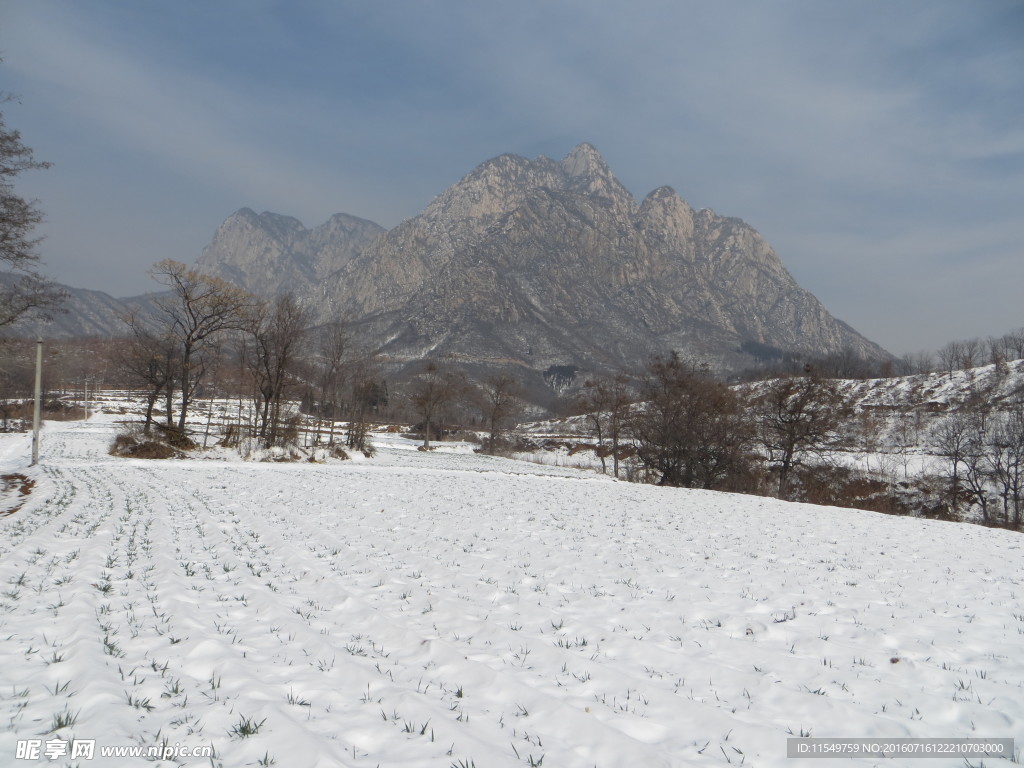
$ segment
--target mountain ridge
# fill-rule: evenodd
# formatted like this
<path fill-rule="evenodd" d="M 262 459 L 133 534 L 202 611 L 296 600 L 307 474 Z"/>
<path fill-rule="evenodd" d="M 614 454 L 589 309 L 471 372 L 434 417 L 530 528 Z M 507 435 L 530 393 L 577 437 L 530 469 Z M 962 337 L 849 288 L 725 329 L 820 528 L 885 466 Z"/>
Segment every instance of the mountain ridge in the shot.
<path fill-rule="evenodd" d="M 432 201 L 423 212 L 384 234 L 342 268 L 334 294 L 335 306 L 354 308 L 354 315 L 376 330 L 384 348 L 398 359 L 413 360 L 428 352 L 443 352 L 469 360 L 488 358 L 487 347 L 506 348 L 528 368 L 570 363 L 579 367 L 637 365 L 655 353 L 676 349 L 708 358 L 719 368 L 735 368 L 744 362 L 736 351 L 746 339 L 804 354 L 825 354 L 849 347 L 868 359 L 889 357 L 885 351 L 828 314 L 819 301 L 796 283 L 772 248 L 747 223 L 703 209 L 695 212 L 670 186 L 658 187 L 637 204 L 591 144 L 579 144 L 562 161 L 505 154 L 484 162 Z M 477 322 L 470 322 L 469 307 L 477 307 Z"/>
<path fill-rule="evenodd" d="M 446 355 L 477 367 L 512 366 L 538 380 L 552 367 L 585 371 L 641 366 L 652 356 L 673 350 L 700 358 L 725 373 L 754 362 L 744 349 L 751 343 L 799 355 L 820 356 L 849 350 L 866 359 L 883 360 L 892 356 L 829 313 L 819 300 L 799 285 L 764 238 L 741 219 L 691 207 L 670 185 L 659 186 L 639 201 L 620 183 L 594 145 L 582 142 L 559 160 L 506 153 L 484 161 L 435 197 L 420 213 L 387 230 L 368 220 L 341 213 L 310 229 L 293 217 L 241 208 L 224 221 L 196 262 L 196 267 L 263 296 L 289 291 L 307 300 L 319 323 L 346 316 L 369 347 L 380 350 L 395 371 L 428 355 Z"/>
<path fill-rule="evenodd" d="M 195 264 L 200 270 L 230 281 L 257 295 L 270 295 L 280 292 L 282 284 L 297 294 L 312 292 L 378 235 L 386 231 L 374 222 L 344 213 L 336 213 L 320 226 L 308 229 L 297 218 L 269 212 L 258 214 L 245 206 L 226 218 Z"/>

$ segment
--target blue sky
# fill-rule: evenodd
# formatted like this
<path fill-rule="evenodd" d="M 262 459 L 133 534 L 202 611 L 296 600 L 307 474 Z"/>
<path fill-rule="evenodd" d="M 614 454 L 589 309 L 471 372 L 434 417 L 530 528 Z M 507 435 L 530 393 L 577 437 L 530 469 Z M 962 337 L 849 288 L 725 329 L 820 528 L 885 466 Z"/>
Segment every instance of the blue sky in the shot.
<path fill-rule="evenodd" d="M 594 144 L 638 200 L 660 185 L 672 185 L 692 206 L 742 218 L 762 232 L 800 283 L 816 294 L 835 315 L 897 354 L 937 346 L 953 338 L 1001 333 L 1024 324 L 1024 2 L 828 2 L 520 0 L 515 1 L 177 0 L 0 0 L 0 88 L 20 94 L 20 103 L 5 105 L 6 120 L 52 169 L 21 177 L 18 191 L 39 199 L 47 218 L 42 249 L 48 273 L 63 282 L 124 296 L 152 289 L 145 269 L 163 257 L 194 262 L 222 220 L 242 206 L 296 216 L 310 227 L 341 211 L 391 226 L 418 213 L 433 197 L 485 159 L 505 152 L 561 157 L 582 140 Z"/>

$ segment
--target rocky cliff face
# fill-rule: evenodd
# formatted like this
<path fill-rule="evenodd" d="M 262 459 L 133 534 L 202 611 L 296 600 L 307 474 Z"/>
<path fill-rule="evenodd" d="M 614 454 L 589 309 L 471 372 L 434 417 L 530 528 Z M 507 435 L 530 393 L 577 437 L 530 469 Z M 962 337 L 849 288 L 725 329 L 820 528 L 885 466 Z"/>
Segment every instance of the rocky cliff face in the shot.
<path fill-rule="evenodd" d="M 258 215 L 248 208 L 243 208 L 231 216 L 221 225 L 197 262 L 197 267 L 204 272 L 226 279 L 258 295 L 272 295 L 286 291 L 301 295 L 316 295 L 326 281 L 385 230 L 373 222 L 344 214 L 336 214 L 325 223 L 313 229 L 307 229 L 295 218 L 267 212 Z"/>
<path fill-rule="evenodd" d="M 638 206 L 592 146 L 582 143 L 560 162 L 506 155 L 485 162 L 440 196 L 421 214 L 381 236 L 340 270 L 329 305 L 349 309 L 394 361 L 407 361 L 429 354 L 450 354 L 472 365 L 517 364 L 539 372 L 560 364 L 588 368 L 641 364 L 652 355 L 674 349 L 699 356 L 726 370 L 750 362 L 739 347 L 746 340 L 796 353 L 820 355 L 850 349 L 867 358 L 887 357 L 886 352 L 831 316 L 814 296 L 800 288 L 758 233 L 738 219 L 720 217 L 709 209 L 696 212 L 669 187 L 658 188 Z"/>

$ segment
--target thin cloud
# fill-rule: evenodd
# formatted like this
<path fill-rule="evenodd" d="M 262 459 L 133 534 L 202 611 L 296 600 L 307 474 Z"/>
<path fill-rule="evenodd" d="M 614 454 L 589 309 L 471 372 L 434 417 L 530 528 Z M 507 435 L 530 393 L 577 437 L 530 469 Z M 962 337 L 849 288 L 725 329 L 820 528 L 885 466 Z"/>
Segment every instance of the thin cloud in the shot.
<path fill-rule="evenodd" d="M 295 97 L 257 98 L 252 88 L 241 93 L 209 79 L 200 68 L 189 70 L 156 67 L 151 62 L 104 48 L 101 35 L 84 30 L 79 21 L 67 27 L 50 26 L 27 45 L 45 45 L 54 54 L 38 60 L 26 75 L 64 98 L 59 105 L 68 123 L 88 127 L 109 144 L 132 149 L 163 172 L 189 178 L 201 188 L 235 196 L 239 208 L 257 198 L 301 212 L 313 210 L 325 219 L 338 205 L 355 202 L 357 195 L 338 195 L 337 169 L 328 169 L 316 156 L 317 144 L 308 145 L 306 123 L 312 116 L 321 125 L 339 125 L 338 107 L 317 110 L 315 100 L 301 93 Z M 357 132 L 367 130 L 365 125 L 351 127 L 342 142 Z M 321 145 L 327 140 L 322 134 L 316 137 Z"/>

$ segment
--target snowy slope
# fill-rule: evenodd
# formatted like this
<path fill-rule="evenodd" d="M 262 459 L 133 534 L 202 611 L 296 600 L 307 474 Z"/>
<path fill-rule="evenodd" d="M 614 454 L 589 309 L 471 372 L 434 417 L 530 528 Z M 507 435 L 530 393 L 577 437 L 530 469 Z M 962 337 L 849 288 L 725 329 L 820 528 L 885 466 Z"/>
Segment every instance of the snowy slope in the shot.
<path fill-rule="evenodd" d="M 937 372 L 885 379 L 849 380 L 844 382 L 844 389 L 853 403 L 862 408 L 897 408 L 901 409 L 924 408 L 930 411 L 943 410 L 960 405 L 973 394 L 981 394 L 996 407 L 1019 399 L 1024 393 L 1024 359 L 1007 362 L 1002 366 L 990 365 L 947 373 Z"/>
<path fill-rule="evenodd" d="M 996 413 L 1007 410 L 1024 400 L 1024 358 L 999 365 L 989 365 L 946 373 L 937 372 L 890 378 L 836 380 L 837 389 L 852 409 L 853 415 L 841 428 L 840 446 L 828 456 L 830 460 L 893 481 L 924 475 L 941 476 L 948 470 L 948 459 L 941 457 L 938 428 L 945 417 L 972 401 L 985 405 Z M 533 452 L 519 454 L 537 462 L 600 469 L 601 465 L 593 450 L 596 440 L 591 420 L 585 416 L 572 416 L 518 425 L 517 434 L 539 445 Z M 753 398 L 764 391 L 765 381 L 734 385 L 740 397 Z"/>
<path fill-rule="evenodd" d="M 462 453 L 421 453 L 383 444 L 376 459 L 325 464 L 124 460 L 107 456 L 112 416 L 47 426 L 40 468 L 25 470 L 26 436 L 0 437 L 0 473 L 24 471 L 38 482 L 19 511 L 0 520 L 0 765 L 66 764 L 60 760 L 15 761 L 16 742 L 25 739 L 96 739 L 97 745 L 213 745 L 216 758 L 178 758 L 177 765 L 382 766 L 597 766 L 784 765 L 790 735 L 869 737 L 1024 737 L 1024 538 L 1011 532 L 730 495 L 618 483 L 601 476 Z M 170 761 L 110 757 L 81 765 L 173 765 Z M 962 759 L 936 759 L 929 766 L 963 766 Z M 918 765 L 917 761 L 884 760 L 883 765 Z"/>

